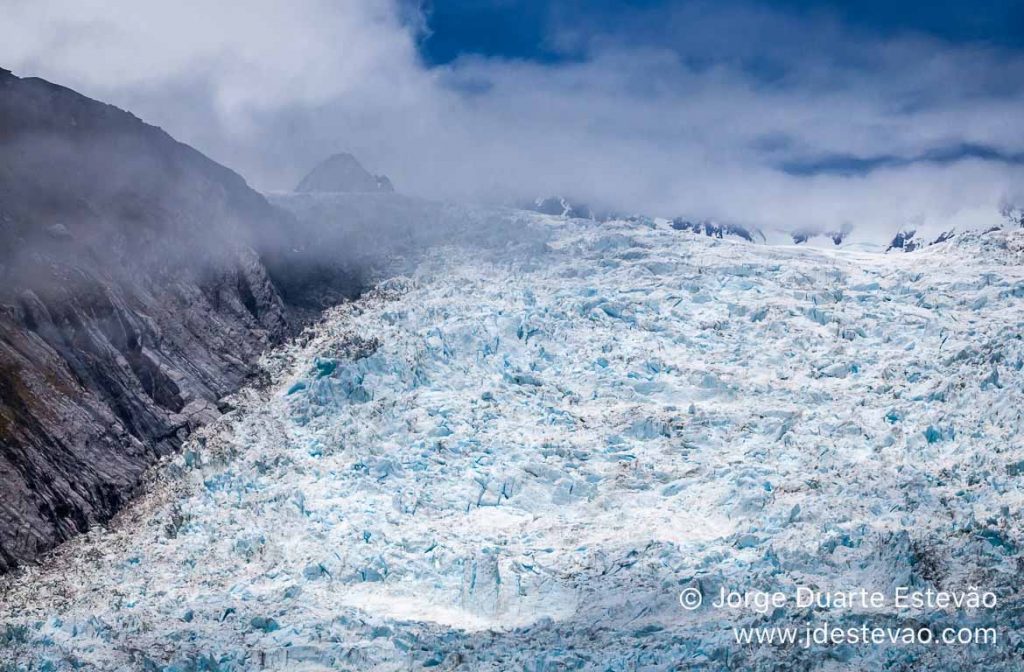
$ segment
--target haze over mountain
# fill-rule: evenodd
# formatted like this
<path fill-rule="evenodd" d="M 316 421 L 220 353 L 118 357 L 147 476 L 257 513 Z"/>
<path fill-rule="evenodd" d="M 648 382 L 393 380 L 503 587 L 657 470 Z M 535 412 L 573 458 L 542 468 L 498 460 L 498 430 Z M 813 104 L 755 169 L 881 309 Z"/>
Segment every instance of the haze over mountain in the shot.
<path fill-rule="evenodd" d="M 362 193 L 380 192 L 385 193 L 394 192 L 394 187 L 385 175 L 373 175 L 366 171 L 355 157 L 347 153 L 339 153 L 329 157 L 319 164 L 299 182 L 294 191 L 301 193 L 345 193 L 349 192 Z"/>
<path fill-rule="evenodd" d="M 32 558 L 111 515 L 130 497 L 143 471 L 161 456 L 171 453 L 199 424 L 217 415 L 216 401 L 247 378 L 259 353 L 295 330 L 283 299 L 303 281 L 290 265 L 298 253 L 281 241 L 286 233 L 296 245 L 295 222 L 248 187 L 241 177 L 124 111 L 39 79 L 20 79 L 0 69 L 0 269 L 0 515 L 0 572 Z M 320 291 L 354 291 L 353 277 L 337 274 L 319 279 Z"/>
<path fill-rule="evenodd" d="M 852 227 L 861 235 L 887 241 L 906 228 L 932 240 L 946 230 L 990 227 L 1002 208 L 1024 202 L 1024 57 L 1019 3 L 1000 1 L 904 4 L 738 0 L 657 0 L 638 3 L 518 0 L 421 4 L 395 0 L 352 0 L 341 4 L 310 0 L 168 4 L 119 0 L 100 4 L 63 0 L 12 3 L 0 27 L 0 59 L 21 74 L 41 75 L 132 110 L 249 178 L 262 191 L 290 190 L 325 154 L 342 148 L 389 177 L 408 195 L 444 200 L 516 203 L 552 195 L 568 196 L 603 211 L 735 224 L 754 229 L 828 234 Z"/>

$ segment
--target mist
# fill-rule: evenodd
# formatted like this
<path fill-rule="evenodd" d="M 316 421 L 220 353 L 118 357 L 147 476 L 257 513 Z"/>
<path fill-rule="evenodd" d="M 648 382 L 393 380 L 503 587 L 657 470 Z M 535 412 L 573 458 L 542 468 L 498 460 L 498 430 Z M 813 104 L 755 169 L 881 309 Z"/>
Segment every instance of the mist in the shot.
<path fill-rule="evenodd" d="M 263 192 L 289 191 L 312 166 L 335 151 L 352 151 L 372 173 L 387 173 L 401 193 L 441 200 L 511 202 L 559 193 L 614 211 L 725 220 L 771 229 L 821 231 L 853 227 L 887 234 L 903 228 L 947 228 L 997 225 L 1004 206 L 1021 203 L 1024 172 L 1024 58 L 1002 47 L 950 43 L 923 34 L 862 34 L 824 14 L 789 14 L 738 3 L 688 3 L 636 13 L 618 32 L 577 19 L 554 23 L 547 41 L 566 58 L 545 62 L 467 55 L 442 66 L 427 63 L 418 47 L 429 32 L 428 10 L 388 0 L 183 3 L 54 0 L 5 2 L 7 19 L 0 28 L 0 63 L 22 76 L 41 76 L 126 108 L 237 171 Z"/>

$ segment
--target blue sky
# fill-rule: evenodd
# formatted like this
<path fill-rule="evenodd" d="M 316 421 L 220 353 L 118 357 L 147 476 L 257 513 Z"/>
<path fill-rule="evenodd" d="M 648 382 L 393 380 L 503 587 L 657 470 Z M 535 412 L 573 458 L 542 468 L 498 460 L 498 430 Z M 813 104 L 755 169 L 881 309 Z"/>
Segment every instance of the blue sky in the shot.
<path fill-rule="evenodd" d="M 574 1 L 498 0 L 487 2 L 464 0 L 440 0 L 423 5 L 426 24 L 417 45 L 426 63 L 436 67 L 475 57 L 515 60 L 545 64 L 572 63 L 588 59 L 593 43 L 628 43 L 666 46 L 695 68 L 710 68 L 723 62 L 742 69 L 766 87 L 782 86 L 811 58 L 818 62 L 831 62 L 836 69 L 860 70 L 883 79 L 890 64 L 876 62 L 848 44 L 830 39 L 836 30 L 868 42 L 905 39 L 929 40 L 948 49 L 992 49 L 1018 53 L 1024 46 L 1024 3 L 1017 0 L 918 0 L 903 2 L 880 0 L 777 0 L 770 2 L 723 0 L 714 3 L 653 0 L 626 2 L 611 0 Z M 922 164 L 948 165 L 967 158 L 1016 165 L 1024 163 L 1024 154 L 991 146 L 953 140 L 914 153 L 865 155 L 833 153 L 789 158 L 776 163 L 779 169 L 793 175 L 862 175 L 875 170 Z M 997 98 L 1001 89 L 1019 89 L 1021 81 L 1002 81 L 997 75 L 992 82 L 978 82 Z M 683 23 L 713 27 L 710 32 L 693 41 Z M 926 90 L 915 94 L 925 108 L 932 93 Z M 804 30 L 778 31 L 778 23 L 788 23 Z M 814 34 L 822 27 L 830 36 L 823 41 Z"/>
<path fill-rule="evenodd" d="M 511 202 L 558 193 L 617 211 L 713 219 L 769 228 L 828 231 L 852 227 L 887 235 L 902 228 L 935 229 L 996 224 L 1003 209 L 1024 204 L 1024 2 L 1007 0 L 888 2 L 696 0 L 686 2 L 589 0 L 432 0 L 235 0 L 171 3 L 160 0 L 10 0 L 0 27 L 0 64 L 22 75 L 40 75 L 128 109 L 237 170 L 261 190 L 286 190 L 327 153 L 351 150 L 374 172 L 389 174 L 400 192 L 433 198 Z"/>
<path fill-rule="evenodd" d="M 561 47 L 554 38 L 559 32 L 583 23 L 596 32 L 615 34 L 622 38 L 646 39 L 657 28 L 636 19 L 645 13 L 657 15 L 664 11 L 697 4 L 659 0 L 636 0 L 629 2 L 610 0 L 573 1 L 509 0 L 436 0 L 424 6 L 430 33 L 419 43 L 423 57 L 431 64 L 443 64 L 467 54 L 550 62 L 581 57 L 577 51 Z M 956 43 L 975 43 L 1019 49 L 1024 47 L 1024 4 L 1018 0 L 916 0 L 900 2 L 893 0 L 779 0 L 757 3 L 722 0 L 713 6 L 718 12 L 727 5 L 735 7 L 758 7 L 791 15 L 797 18 L 828 17 L 853 29 L 883 36 L 895 36 L 911 33 L 926 35 Z"/>

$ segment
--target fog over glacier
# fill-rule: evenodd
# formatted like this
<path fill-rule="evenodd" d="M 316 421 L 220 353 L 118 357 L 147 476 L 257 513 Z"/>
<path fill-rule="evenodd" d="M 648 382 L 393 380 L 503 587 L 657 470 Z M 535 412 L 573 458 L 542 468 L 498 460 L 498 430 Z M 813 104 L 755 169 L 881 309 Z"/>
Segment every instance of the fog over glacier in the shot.
<path fill-rule="evenodd" d="M 1020 203 L 1022 189 L 1024 58 L 999 44 L 955 43 L 910 30 L 870 33 L 843 23 L 827 12 L 782 12 L 737 2 L 654 7 L 631 15 L 627 40 L 596 19 L 553 15 L 545 45 L 563 57 L 549 62 L 470 54 L 444 64 L 427 63 L 417 48 L 429 35 L 429 8 L 388 0 L 352 0 L 341 5 L 320 0 L 201 3 L 26 1 L 5 2 L 6 19 L 0 26 L 0 58 L 18 74 L 48 77 L 126 107 L 240 172 L 263 190 L 290 189 L 309 167 L 334 150 L 354 151 L 373 172 L 387 173 L 404 193 L 429 197 L 511 202 L 559 192 L 616 211 L 717 219 L 786 230 L 837 230 L 848 225 L 890 236 L 899 228 L 959 229 L 997 224 L 1001 207 Z"/>

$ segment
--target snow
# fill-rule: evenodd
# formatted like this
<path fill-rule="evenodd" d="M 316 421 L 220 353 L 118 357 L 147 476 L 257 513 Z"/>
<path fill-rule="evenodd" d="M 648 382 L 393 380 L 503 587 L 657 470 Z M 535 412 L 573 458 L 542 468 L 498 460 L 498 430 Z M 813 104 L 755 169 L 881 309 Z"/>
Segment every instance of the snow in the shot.
<path fill-rule="evenodd" d="M 237 394 L 234 411 L 199 433 L 180 455 L 155 470 L 143 496 L 107 528 L 68 544 L 47 564 L 6 579 L 0 597 L 0 659 L 14 669 L 336 669 L 607 670 L 716 669 L 952 669 L 960 665 L 1016 670 L 1024 605 L 1020 591 L 1022 472 L 1024 234 L 1004 231 L 962 236 L 915 253 L 886 255 L 848 249 L 756 245 L 679 231 L 662 221 L 596 223 L 522 214 L 516 220 L 530 235 L 490 236 L 486 252 L 467 245 L 435 248 L 408 277 L 389 279 L 359 301 L 334 308 L 314 331 L 264 358 L 273 384 Z M 736 645 L 732 625 L 861 621 L 862 613 L 784 608 L 766 615 L 680 608 L 682 588 L 790 591 L 796 587 L 885 590 L 901 585 L 996 591 L 1000 606 L 992 612 L 875 613 L 876 623 L 993 625 L 1001 636 L 994 646 L 783 647 Z"/>

